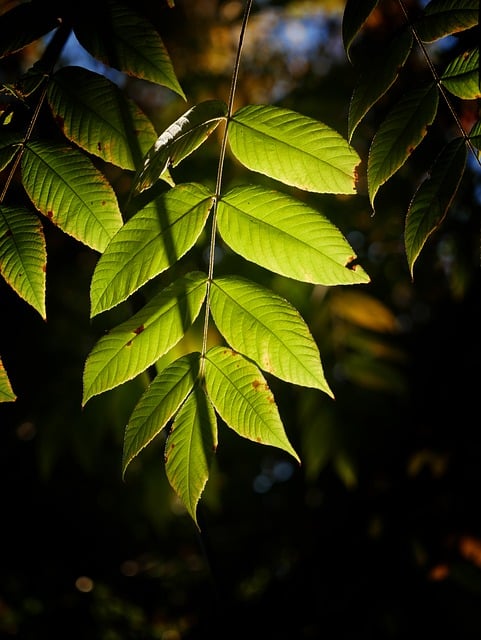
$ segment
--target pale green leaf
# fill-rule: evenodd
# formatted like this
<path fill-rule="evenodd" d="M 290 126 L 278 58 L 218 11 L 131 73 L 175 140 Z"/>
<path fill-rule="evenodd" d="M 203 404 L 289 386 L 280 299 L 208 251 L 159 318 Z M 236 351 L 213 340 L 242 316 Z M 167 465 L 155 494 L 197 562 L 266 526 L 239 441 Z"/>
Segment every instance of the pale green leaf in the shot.
<path fill-rule="evenodd" d="M 272 393 L 263 375 L 256 365 L 231 349 L 219 346 L 211 349 L 207 352 L 205 360 L 205 380 L 207 393 L 216 410 L 224 422 L 241 436 L 258 443 L 272 446 L 282 449 L 299 461 L 299 457 L 288 440 Z"/>
<path fill-rule="evenodd" d="M 217 445 L 217 423 L 214 410 L 202 387 L 197 384 L 174 418 L 173 426 L 166 443 L 165 453 L 166 473 L 170 484 L 180 498 L 193 520 L 197 525 L 196 511 L 199 500 L 209 476 L 209 469 L 214 456 Z"/>
<path fill-rule="evenodd" d="M 24 186 L 30 198 L 39 211 L 66 233 L 101 253 L 122 224 L 122 220 L 115 193 L 105 178 L 80 151 L 55 143 L 30 142 L 26 145 L 21 164 Z"/>
<path fill-rule="evenodd" d="M 229 122 L 228 129 L 230 146 L 235 157 L 249 169 L 304 190 L 325 193 L 352 194 L 355 190 L 355 170 L 360 161 L 358 154 L 341 135 L 323 123 L 290 110 L 270 105 L 249 105 L 238 110 Z"/>
<path fill-rule="evenodd" d="M 353 266 L 356 255 L 339 230 L 324 216 L 304 203 L 288 195 L 255 185 L 236 187 L 220 198 L 218 205 L 218 229 L 225 242 L 237 253 L 249 260 L 277 273 L 301 281 L 325 285 L 366 283 L 370 278 L 359 265 Z"/>
<path fill-rule="evenodd" d="M 442 85 L 454 95 L 465 100 L 474 100 L 481 97 L 481 80 L 479 64 L 479 48 L 475 48 L 461 54 L 451 61 L 441 77 Z"/>
<path fill-rule="evenodd" d="M 61 69 L 53 76 L 48 88 L 48 100 L 56 121 L 66 137 L 90 153 L 124 169 L 135 170 L 141 158 L 153 144 L 157 135 L 153 125 L 146 115 L 111 82 L 102 76 L 79 67 L 70 66 Z"/>
<path fill-rule="evenodd" d="M 377 57 L 369 56 L 365 63 L 353 93 L 349 109 L 348 130 L 348 137 L 351 141 L 354 132 L 361 121 L 369 110 L 387 91 L 394 83 L 402 67 L 405 63 L 411 51 L 413 43 L 412 33 L 408 30 L 404 30 L 393 39 Z"/>
<path fill-rule="evenodd" d="M 139 193 L 151 187 L 159 178 L 163 178 L 165 173 L 170 167 L 174 167 L 201 145 L 215 129 L 221 121 L 225 119 L 227 108 L 224 102 L 213 100 L 198 104 L 187 111 L 163 132 L 149 150 L 144 160 L 143 165 L 133 181 L 132 188 L 133 193 Z"/>
<path fill-rule="evenodd" d="M 79 41 L 89 53 L 106 64 L 127 74 L 165 86 L 185 99 L 184 93 L 178 81 L 170 57 L 161 38 L 150 22 L 126 5 L 112 1 L 107 3 L 108 23 L 102 21 L 102 13 L 99 13 L 94 21 L 88 20 L 87 16 L 74 24 L 74 31 Z"/>
<path fill-rule="evenodd" d="M 132 413 L 125 431 L 122 466 L 124 475 L 129 464 L 166 426 L 178 410 L 193 388 L 198 378 L 199 364 L 199 354 L 187 354 L 168 365 L 156 376 L 139 400 Z"/>
<path fill-rule="evenodd" d="M 370 148 L 367 171 L 369 196 L 372 206 L 379 187 L 387 181 L 405 162 L 414 149 L 418 146 L 427 133 L 427 128 L 433 121 L 437 112 L 438 100 L 438 88 L 433 84 L 413 90 L 400 99 L 398 103 L 388 114 L 375 135 Z"/>
<path fill-rule="evenodd" d="M 42 225 L 35 215 L 27 209 L 7 207 L 0 207 L 0 271 L 8 284 L 45 319 L 46 315 L 45 299 L 46 281 L 46 245 Z"/>
<path fill-rule="evenodd" d="M 91 397 L 113 388 L 133 378 L 150 366 L 177 344 L 197 317 L 205 297 L 207 277 L 203 273 L 194 272 L 179 279 L 153 297 L 141 310 L 100 338 L 91 351 L 86 361 L 84 375 L 84 390 L 83 405 Z"/>
<path fill-rule="evenodd" d="M 467 153 L 464 139 L 458 138 L 447 144 L 436 159 L 429 176 L 420 186 L 416 192 L 410 205 L 406 219 L 405 238 L 406 253 L 412 276 L 414 264 L 427 240 L 442 222 L 456 193 L 465 169 Z"/>
<path fill-rule="evenodd" d="M 217 328 L 232 348 L 256 362 L 260 368 L 288 382 L 308 387 L 317 388 L 333 396 L 324 376 L 318 348 L 306 324 L 296 309 L 283 298 L 263 287 L 243 279 L 235 277 L 225 277 L 214 280 L 211 287 L 210 308 Z"/>
<path fill-rule="evenodd" d="M 16 395 L 13 390 L 10 381 L 6 372 L 1 357 L 0 359 L 0 403 L 5 402 L 11 402 L 16 400 Z"/>
<path fill-rule="evenodd" d="M 359 32 L 365 22 L 378 3 L 378 0 L 347 0 L 343 14 L 342 29 L 342 35 L 344 47 L 348 58 L 351 59 L 350 52 L 351 46 L 353 41 Z"/>
<path fill-rule="evenodd" d="M 164 193 L 132 217 L 115 236 L 97 263 L 91 282 L 91 315 L 93 316 L 111 308 L 124 300 L 148 281 L 176 263 L 196 242 L 206 222 L 212 203 L 212 195 L 202 184 L 188 183 L 176 187 Z"/>
<path fill-rule="evenodd" d="M 448 35 L 454 34 L 472 27 L 478 24 L 479 16 L 479 0 L 433 0 L 425 7 L 423 15 L 413 24 L 417 33 L 421 40 L 425 42 L 432 42 Z"/>

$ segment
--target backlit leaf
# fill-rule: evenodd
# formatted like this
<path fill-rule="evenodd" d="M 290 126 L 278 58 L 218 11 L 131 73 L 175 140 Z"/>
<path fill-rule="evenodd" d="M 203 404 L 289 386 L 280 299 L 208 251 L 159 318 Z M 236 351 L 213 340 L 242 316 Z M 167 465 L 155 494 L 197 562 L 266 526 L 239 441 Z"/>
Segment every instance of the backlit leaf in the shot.
<path fill-rule="evenodd" d="M 428 85 L 414 90 L 405 95 L 389 113 L 380 126 L 371 144 L 368 161 L 368 168 L 367 172 L 369 197 L 372 205 L 379 187 L 387 181 L 404 163 L 412 152 L 420 143 L 427 132 L 427 128 L 434 120 L 438 104 L 438 91 L 436 85 Z"/>
<path fill-rule="evenodd" d="M 318 348 L 304 321 L 296 309 L 287 301 L 266 288 L 237 277 L 226 277 L 213 280 L 211 291 L 211 311 L 217 328 L 232 348 L 256 362 L 260 368 L 286 381 L 304 386 L 317 388 L 333 396 L 324 376 Z"/>
<path fill-rule="evenodd" d="M 413 273 L 414 264 L 428 238 L 441 224 L 456 193 L 463 175 L 466 162 L 467 153 L 465 141 L 460 138 L 449 142 L 436 159 L 428 178 L 422 183 L 416 192 L 410 205 L 406 219 L 405 236 L 406 253 L 411 273 Z"/>
<path fill-rule="evenodd" d="M 241 355 L 225 347 L 214 347 L 207 352 L 205 360 L 205 378 L 207 393 L 216 410 L 225 423 L 241 436 L 258 443 L 272 446 L 282 449 L 299 461 L 299 457 L 288 440 L 272 393 L 263 375 L 256 365 L 246 359 Z"/>
<path fill-rule="evenodd" d="M 478 120 L 473 126 L 469 134 L 469 138 L 476 149 L 481 150 L 481 120 Z M 479 152 L 478 155 L 479 158 Z"/>
<path fill-rule="evenodd" d="M 0 357 L 0 403 L 5 402 L 10 402 L 16 400 L 16 395 L 13 390 L 9 379 L 2 362 Z"/>
<path fill-rule="evenodd" d="M 475 26 L 478 22 L 479 18 L 479 0 L 433 0 L 426 5 L 423 15 L 413 24 L 421 40 L 425 42 L 431 42 L 451 34 L 457 33 Z"/>
<path fill-rule="evenodd" d="M 442 85 L 454 95 L 460 98 L 468 100 L 473 100 L 481 97 L 481 79 L 479 65 L 479 48 L 475 48 L 468 52 L 461 54 L 451 61 L 441 77 Z"/>
<path fill-rule="evenodd" d="M 328 285 L 366 283 L 370 279 L 361 267 L 351 265 L 357 256 L 339 230 L 324 216 L 304 203 L 290 196 L 258 186 L 238 186 L 220 198 L 218 205 L 218 229 L 225 242 L 237 253 L 249 260 L 279 274 L 305 282 Z"/>
<path fill-rule="evenodd" d="M 78 150 L 54 143 L 31 142 L 26 145 L 21 164 L 24 187 L 37 209 L 65 232 L 98 251 L 103 251 L 112 237 L 122 224 L 122 220 L 115 193 L 105 178 L 93 165 L 88 158 Z"/>
<path fill-rule="evenodd" d="M 248 168 L 292 186 L 309 191 L 327 193 L 352 194 L 355 190 L 355 170 L 360 161 L 358 154 L 341 135 L 326 125 L 313 119 L 290 110 L 270 105 L 249 105 L 238 110 L 229 122 L 228 129 L 230 146 L 235 157 Z"/>
<path fill-rule="evenodd" d="M 195 244 L 206 222 L 212 203 L 212 195 L 202 184 L 188 183 L 176 187 L 164 193 L 132 217 L 115 236 L 97 263 L 91 282 L 91 315 L 93 316 L 111 308 L 124 300 L 148 281 L 174 264 Z"/>
<path fill-rule="evenodd" d="M 378 0 L 347 0 L 344 9 L 342 25 L 342 35 L 344 47 L 348 58 L 351 59 L 350 52 L 351 46 L 353 41 L 359 32 L 365 22 L 378 3 Z"/>
<path fill-rule="evenodd" d="M 16 52 L 45 35 L 50 31 L 58 26 L 58 21 L 53 14 L 40 4 L 32 2 L 19 4 L 0 16 L 0 58 Z"/>
<path fill-rule="evenodd" d="M 167 440 L 165 451 L 166 472 L 169 482 L 181 500 L 193 520 L 197 525 L 196 511 L 199 500 L 209 476 L 209 470 L 217 445 L 217 422 L 214 410 L 202 387 L 197 384 L 175 417 L 172 428 Z"/>
<path fill-rule="evenodd" d="M 188 354 L 171 363 L 157 375 L 143 394 L 133 411 L 125 431 L 122 468 L 124 475 L 130 462 L 145 447 L 162 431 L 178 410 L 193 388 L 197 380 L 199 367 L 199 354 Z"/>
<path fill-rule="evenodd" d="M 46 276 L 46 248 L 42 225 L 35 215 L 27 209 L 7 207 L 0 207 L 0 272 L 10 286 L 45 319 L 46 315 L 45 300 Z"/>

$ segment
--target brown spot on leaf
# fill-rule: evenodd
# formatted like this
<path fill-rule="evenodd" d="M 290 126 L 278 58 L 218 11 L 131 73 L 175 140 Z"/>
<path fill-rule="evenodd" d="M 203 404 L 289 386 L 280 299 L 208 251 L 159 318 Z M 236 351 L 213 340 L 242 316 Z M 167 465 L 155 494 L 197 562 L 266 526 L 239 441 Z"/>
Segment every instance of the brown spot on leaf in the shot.
<path fill-rule="evenodd" d="M 262 439 L 260 437 L 256 437 L 256 441 L 259 443 L 262 443 Z"/>
<path fill-rule="evenodd" d="M 99 152 L 101 152 L 103 147 L 102 148 L 102 143 L 100 142 L 97 143 L 97 148 Z"/>
<path fill-rule="evenodd" d="M 357 262 L 357 256 L 350 256 L 347 260 L 345 264 L 345 266 L 347 269 L 355 271 L 356 270 Z"/>
<path fill-rule="evenodd" d="M 53 220 L 53 215 L 54 215 L 53 211 L 49 210 L 48 212 L 47 210 L 47 217 L 51 220 Z"/>
<path fill-rule="evenodd" d="M 43 264 L 42 269 L 43 272 L 45 273 L 47 269 L 46 264 Z"/>
<path fill-rule="evenodd" d="M 135 329 L 134 332 L 137 335 L 144 331 L 144 325 L 141 325 Z"/>
<path fill-rule="evenodd" d="M 125 346 L 130 347 L 132 344 L 132 340 L 131 340 L 127 342 Z"/>

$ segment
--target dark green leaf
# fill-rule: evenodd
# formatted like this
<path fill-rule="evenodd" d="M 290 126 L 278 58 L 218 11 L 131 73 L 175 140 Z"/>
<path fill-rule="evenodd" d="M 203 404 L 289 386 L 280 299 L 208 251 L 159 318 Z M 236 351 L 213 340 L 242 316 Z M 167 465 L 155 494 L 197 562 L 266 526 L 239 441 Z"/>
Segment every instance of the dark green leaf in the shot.
<path fill-rule="evenodd" d="M 350 58 L 350 51 L 352 43 L 367 19 L 378 3 L 378 0 L 347 0 L 344 11 L 342 25 L 342 35 L 344 47 L 349 60 Z"/>
<path fill-rule="evenodd" d="M 27 2 L 14 7 L 0 16 L 0 58 L 20 50 L 29 44 L 38 39 L 59 25 L 57 18 L 48 11 L 41 3 Z"/>
<path fill-rule="evenodd" d="M 421 40 L 425 42 L 431 42 L 451 34 L 457 33 L 475 26 L 478 22 L 479 18 L 479 0 L 433 0 L 425 6 L 424 14 L 413 24 Z"/>

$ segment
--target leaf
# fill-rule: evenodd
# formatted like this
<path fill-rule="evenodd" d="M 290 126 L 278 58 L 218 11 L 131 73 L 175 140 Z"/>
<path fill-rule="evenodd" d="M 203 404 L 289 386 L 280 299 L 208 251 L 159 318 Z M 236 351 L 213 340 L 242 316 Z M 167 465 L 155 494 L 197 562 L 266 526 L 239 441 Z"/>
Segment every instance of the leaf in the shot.
<path fill-rule="evenodd" d="M 232 348 L 255 361 L 260 368 L 290 383 L 320 389 L 332 397 L 332 393 L 325 379 L 317 346 L 307 326 L 297 310 L 284 299 L 265 288 L 243 279 L 235 277 L 225 277 L 214 280 L 211 287 L 210 308 L 217 328 Z"/>
<path fill-rule="evenodd" d="M 370 55 L 362 71 L 352 96 L 349 110 L 348 133 L 348 139 L 351 140 L 354 132 L 361 121 L 369 110 L 387 91 L 394 83 L 402 67 L 405 63 L 411 51 L 413 43 L 413 36 L 409 30 L 404 30 L 375 58 Z"/>
<path fill-rule="evenodd" d="M 166 472 L 170 484 L 182 501 L 193 520 L 197 525 L 196 511 L 199 500 L 209 476 L 209 470 L 217 445 L 217 425 L 215 413 L 209 400 L 201 386 L 196 386 L 180 409 L 176 416 L 166 444 L 165 453 Z"/>
<path fill-rule="evenodd" d="M 2 133 L 0 140 L 0 171 L 6 168 L 21 148 L 22 138 L 19 134 L 8 132 L 6 133 Z"/>
<path fill-rule="evenodd" d="M 360 266 L 351 266 L 356 257 L 353 250 L 337 228 L 324 216 L 304 203 L 288 195 L 256 186 L 239 186 L 226 193 L 218 202 L 218 230 L 225 242 L 237 253 L 249 260 L 279 274 L 298 280 L 315 284 L 333 285 L 338 284 L 357 284 L 369 282 L 369 278 Z"/>
<path fill-rule="evenodd" d="M 20 4 L 0 16 L 0 58 L 15 53 L 31 43 L 45 35 L 59 25 L 58 19 L 48 11 L 40 4 L 30 2 L 28 3 Z"/>
<path fill-rule="evenodd" d="M 428 238 L 441 224 L 456 193 L 463 175 L 466 162 L 467 152 L 464 139 L 458 138 L 447 144 L 436 159 L 431 169 L 430 177 L 423 182 L 415 193 L 407 214 L 405 232 L 405 242 L 407 257 L 412 276 L 414 264 Z"/>
<path fill-rule="evenodd" d="M 37 209 L 65 232 L 98 251 L 103 251 L 112 237 L 122 224 L 122 220 L 115 194 L 105 178 L 81 152 L 63 145 L 54 143 L 29 142 L 25 147 L 21 165 L 24 185 L 28 195 Z"/>
<path fill-rule="evenodd" d="M 438 91 L 434 83 L 408 92 L 389 113 L 379 128 L 371 144 L 368 161 L 368 188 L 371 205 L 373 205 L 375 196 L 379 188 L 383 184 L 401 167 L 412 152 L 420 143 L 427 133 L 427 128 L 434 120 L 437 111 L 438 101 Z"/>
<path fill-rule="evenodd" d="M 198 378 L 199 364 L 199 354 L 188 354 L 178 359 L 170 364 L 157 375 L 143 394 L 132 412 L 125 432 L 122 467 L 124 477 L 127 468 L 130 463 L 165 427 L 191 392 Z"/>
<path fill-rule="evenodd" d="M 473 100 L 481 97 L 481 85 L 479 63 L 479 49 L 477 48 L 461 54 L 452 60 L 441 77 L 441 81 L 444 87 L 454 95 L 460 98 L 468 100 Z"/>
<path fill-rule="evenodd" d="M 355 170 L 360 161 L 358 154 L 342 137 L 339 133 L 322 123 L 293 111 L 269 105 L 249 105 L 236 112 L 229 121 L 228 130 L 230 146 L 235 157 L 248 168 L 292 186 L 309 191 L 324 193 L 352 194 L 355 189 Z"/>
<path fill-rule="evenodd" d="M 481 120 L 478 120 L 473 126 L 469 134 L 469 139 L 476 149 L 481 150 Z"/>
<path fill-rule="evenodd" d="M 420 39 L 425 42 L 432 42 L 446 36 L 471 28 L 478 24 L 479 18 L 479 0 L 431 0 L 424 9 L 424 14 L 413 24 Z"/>
<path fill-rule="evenodd" d="M 168 287 L 156 295 L 139 311 L 133 316 L 116 327 L 98 341 L 87 358 L 84 373 L 84 404 L 93 396 L 104 392 L 132 379 L 150 366 L 171 349 L 181 338 L 197 317 L 205 297 L 207 277 L 202 273 L 194 272 L 177 280 Z"/>
<path fill-rule="evenodd" d="M 1 358 L 0 359 L 0 403 L 5 402 L 10 402 L 16 400 L 16 396 L 12 388 L 10 381 L 6 372 Z"/>
<path fill-rule="evenodd" d="M 42 225 L 35 215 L 26 209 L 7 207 L 0 207 L 0 271 L 8 284 L 45 319 L 46 315 L 45 299 L 46 279 L 46 248 Z"/>
<path fill-rule="evenodd" d="M 134 178 L 132 186 L 132 193 L 139 193 L 151 187 L 158 179 L 163 177 L 164 172 L 170 167 L 174 167 L 201 145 L 225 117 L 228 109 L 223 101 L 211 100 L 199 104 L 191 108 L 166 129 L 158 138 L 146 155 L 142 168 Z"/>
<path fill-rule="evenodd" d="M 351 46 L 353 41 L 359 32 L 365 22 L 378 3 L 378 0 L 347 0 L 343 14 L 342 29 L 342 35 L 344 47 L 349 60 L 351 60 L 350 53 Z"/>
<path fill-rule="evenodd" d="M 228 426 L 241 436 L 258 443 L 276 447 L 287 452 L 300 462 L 300 459 L 287 438 L 273 395 L 264 377 L 257 367 L 241 355 L 227 348 L 219 346 L 211 349 L 207 352 L 205 360 L 205 378 L 207 393 L 218 414 Z"/>
<path fill-rule="evenodd" d="M 79 67 L 70 66 L 61 69 L 53 76 L 48 88 L 48 100 L 56 120 L 66 137 L 84 149 L 108 162 L 129 170 L 135 170 L 138 163 L 137 159 L 143 156 L 156 138 L 156 132 L 148 117 L 111 82 L 102 76 Z"/>
<path fill-rule="evenodd" d="M 202 184 L 186 183 L 169 190 L 132 217 L 115 236 L 99 260 L 94 271 L 91 283 L 91 313 L 92 317 L 117 305 L 148 281 L 174 264 L 194 245 L 203 229 L 212 205 L 212 195 Z"/>
<path fill-rule="evenodd" d="M 185 95 L 178 81 L 168 53 L 161 38 L 150 22 L 122 3 L 110 1 L 107 5 L 107 24 L 103 21 L 99 15 L 94 23 L 86 16 L 74 24 L 74 31 L 79 41 L 86 50 L 102 62 L 127 74 L 165 86 L 185 99 Z M 109 34 L 110 38 L 106 38 L 105 34 Z"/>

